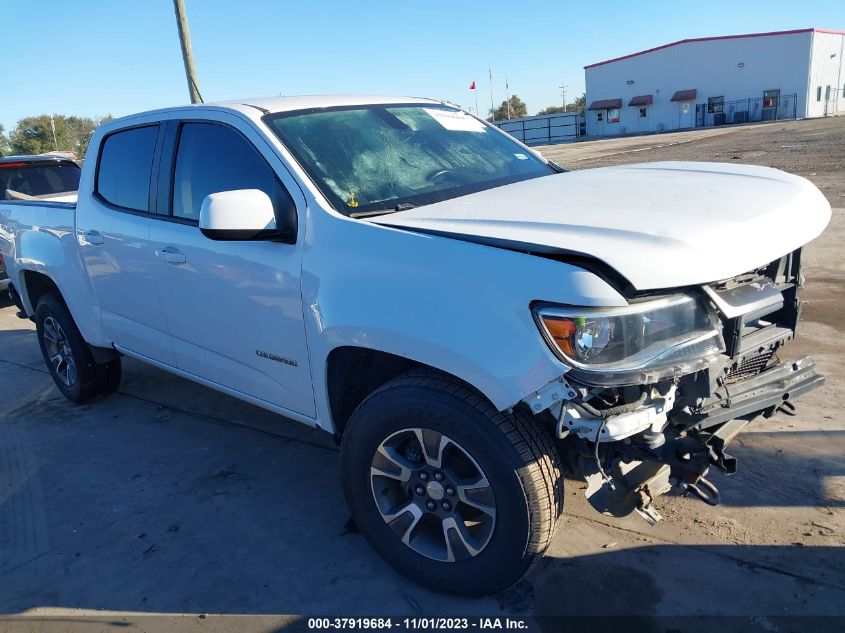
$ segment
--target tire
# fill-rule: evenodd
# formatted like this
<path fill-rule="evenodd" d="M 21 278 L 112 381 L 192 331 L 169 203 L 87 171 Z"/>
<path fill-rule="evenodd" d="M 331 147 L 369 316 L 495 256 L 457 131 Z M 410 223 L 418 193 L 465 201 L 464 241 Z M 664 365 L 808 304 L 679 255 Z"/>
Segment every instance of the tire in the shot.
<path fill-rule="evenodd" d="M 66 398 L 77 403 L 85 403 L 99 396 L 116 391 L 119 386 L 121 378 L 121 362 L 119 357 L 104 364 L 96 364 L 89 348 L 63 302 L 53 294 L 46 294 L 39 300 L 36 310 L 35 318 L 38 341 L 46 364 L 57 387 Z"/>
<path fill-rule="evenodd" d="M 415 370 L 391 380 L 366 398 L 352 415 L 342 440 L 341 471 L 345 497 L 357 526 L 373 548 L 398 571 L 421 584 L 445 593 L 474 596 L 496 593 L 516 583 L 544 553 L 551 540 L 563 505 L 563 485 L 558 454 L 549 436 L 528 417 L 521 414 L 498 412 L 485 398 L 451 377 L 428 370 Z"/>

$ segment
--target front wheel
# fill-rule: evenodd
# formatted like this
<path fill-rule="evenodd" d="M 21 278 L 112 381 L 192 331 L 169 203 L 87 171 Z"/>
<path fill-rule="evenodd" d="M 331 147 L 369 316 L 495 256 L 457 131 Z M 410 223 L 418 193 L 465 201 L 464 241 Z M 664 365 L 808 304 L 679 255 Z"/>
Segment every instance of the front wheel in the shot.
<path fill-rule="evenodd" d="M 422 584 L 444 592 L 466 595 L 482 595 L 501 591 L 519 580 L 547 548 L 562 510 L 563 485 L 557 453 L 548 436 L 530 420 L 519 414 L 500 413 L 484 398 L 448 376 L 428 371 L 415 371 L 392 380 L 368 397 L 355 411 L 344 434 L 341 457 L 344 491 L 357 526 L 377 552 L 400 572 Z"/>

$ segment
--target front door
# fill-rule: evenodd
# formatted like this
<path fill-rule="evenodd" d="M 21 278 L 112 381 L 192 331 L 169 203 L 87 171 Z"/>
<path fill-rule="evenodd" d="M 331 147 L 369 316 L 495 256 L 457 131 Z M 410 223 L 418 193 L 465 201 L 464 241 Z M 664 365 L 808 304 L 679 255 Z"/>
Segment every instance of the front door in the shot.
<path fill-rule="evenodd" d="M 678 127 L 681 129 L 693 128 L 693 119 L 692 102 L 686 101 L 679 103 L 679 123 Z"/>
<path fill-rule="evenodd" d="M 158 222 L 151 210 L 150 183 L 157 140 L 163 124 L 153 121 L 106 135 L 102 141 L 93 194 L 77 211 L 77 239 L 82 259 L 96 297 L 104 333 L 121 348 L 169 365 L 174 365 L 172 347 L 158 293 L 157 282 L 154 271 L 155 250 L 150 242 L 150 228 Z"/>
<path fill-rule="evenodd" d="M 160 257 L 157 263 L 159 289 L 179 369 L 260 401 L 313 418 L 315 410 L 300 291 L 301 239 L 294 244 L 263 241 L 228 242 L 211 240 L 202 235 L 198 226 L 200 207 L 207 194 L 238 189 L 260 189 L 269 195 L 280 212 L 304 208 L 305 202 L 292 179 L 286 174 L 284 183 L 269 164 L 277 160 L 268 148 L 265 156 L 255 148 L 265 142 L 256 132 L 232 116 L 229 124 L 195 120 L 172 124 L 175 165 L 162 164 L 159 201 L 166 190 L 164 205 L 169 207 L 170 221 L 157 221 L 150 235 Z M 172 155 L 166 142 L 164 155 Z"/>
<path fill-rule="evenodd" d="M 650 130 L 649 118 L 650 114 L 648 106 L 644 105 L 635 108 L 637 119 L 637 132 L 646 132 Z"/>
<path fill-rule="evenodd" d="M 779 118 L 778 114 L 778 110 L 780 103 L 780 90 L 768 90 L 763 92 L 762 115 L 762 120 L 775 120 Z"/>

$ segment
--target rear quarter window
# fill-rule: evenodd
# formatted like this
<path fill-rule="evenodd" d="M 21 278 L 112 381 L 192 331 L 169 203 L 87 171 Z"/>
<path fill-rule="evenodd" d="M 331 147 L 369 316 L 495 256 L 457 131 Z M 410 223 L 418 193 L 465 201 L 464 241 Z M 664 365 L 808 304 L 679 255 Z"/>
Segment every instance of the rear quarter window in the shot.
<path fill-rule="evenodd" d="M 96 191 L 102 199 L 111 204 L 126 209 L 145 212 L 149 211 L 150 182 L 155 148 L 158 131 L 158 125 L 126 129 L 110 134 L 104 139 L 99 158 L 96 182 Z"/>

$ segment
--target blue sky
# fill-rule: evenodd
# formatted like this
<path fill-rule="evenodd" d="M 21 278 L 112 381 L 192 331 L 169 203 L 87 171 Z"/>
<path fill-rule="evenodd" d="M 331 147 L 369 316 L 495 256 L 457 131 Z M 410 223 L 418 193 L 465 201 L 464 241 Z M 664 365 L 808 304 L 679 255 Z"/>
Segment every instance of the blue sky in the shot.
<path fill-rule="evenodd" d="M 511 89 L 527 102 L 530 112 L 561 102 L 559 84 L 568 84 L 567 95 L 578 96 L 584 90 L 583 65 L 684 38 L 812 27 L 845 29 L 843 0 L 787 1 L 630 2 L 476 1 L 354 1 L 186 0 L 201 90 L 207 101 L 253 96 L 339 92 L 432 96 L 475 108 L 475 100 L 467 85 L 476 78 L 482 114 L 490 107 L 488 64 L 493 70 L 495 103 L 503 101 L 506 75 Z M 171 0 L 2 0 L 3 68 L 0 90 L 0 123 L 8 130 L 23 116 L 45 113 L 116 116 L 189 101 Z"/>

